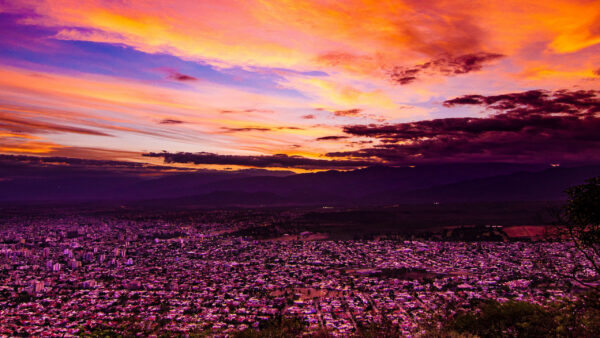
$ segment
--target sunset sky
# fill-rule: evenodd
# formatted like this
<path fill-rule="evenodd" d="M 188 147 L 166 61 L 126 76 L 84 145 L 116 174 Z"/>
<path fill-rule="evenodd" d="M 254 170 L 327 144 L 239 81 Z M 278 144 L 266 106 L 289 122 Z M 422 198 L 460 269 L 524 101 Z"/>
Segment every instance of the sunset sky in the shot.
<path fill-rule="evenodd" d="M 0 0 L 0 154 L 6 154 L 140 162 L 159 164 L 226 168 L 348 169 L 374 164 L 402 165 L 441 161 L 577 162 L 600 161 L 600 72 L 600 0 L 531 1 L 523 0 L 481 1 L 378 1 L 224 0 L 215 1 L 77 0 Z"/>

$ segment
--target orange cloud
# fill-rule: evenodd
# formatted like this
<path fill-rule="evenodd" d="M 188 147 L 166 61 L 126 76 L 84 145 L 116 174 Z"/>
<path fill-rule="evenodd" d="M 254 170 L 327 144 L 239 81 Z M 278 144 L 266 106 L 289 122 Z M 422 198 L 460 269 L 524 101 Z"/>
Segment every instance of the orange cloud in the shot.
<path fill-rule="evenodd" d="M 536 45 L 551 53 L 573 53 L 600 43 L 599 2 L 564 0 L 541 2 L 537 0 L 514 0 L 474 2 L 469 0 L 424 1 L 404 0 L 351 0 L 342 2 L 277 0 L 273 1 L 251 0 L 241 2 L 233 0 L 211 2 L 179 0 L 161 4 L 154 1 L 108 2 L 97 0 L 37 0 L 3 5 L 6 12 L 33 13 L 23 23 L 55 27 L 58 31 L 56 39 L 102 42 L 126 45 L 147 53 L 167 53 L 186 59 L 203 61 L 218 67 L 282 67 L 301 71 L 318 70 L 362 78 L 374 85 L 382 85 L 379 81 L 391 69 L 398 66 L 411 66 L 437 59 L 477 53 L 499 53 L 517 58 L 529 57 L 523 50 Z"/>
<path fill-rule="evenodd" d="M 600 43 L 600 2 L 584 0 L 500 0 L 476 2 L 469 0 L 364 0 L 330 1 L 263 0 L 179 1 L 24 0 L 0 3 L 0 12 L 20 14 L 19 24 L 41 26 L 54 32 L 50 39 L 117 44 L 150 54 L 167 54 L 208 65 L 220 72 L 242 69 L 249 73 L 273 76 L 272 82 L 295 95 L 274 94 L 206 81 L 167 81 L 163 83 L 62 71 L 57 69 L 0 66 L 0 111 L 5 120 L 0 129 L 11 141 L 1 148 L 47 151 L 69 147 L 91 148 L 101 140 L 109 149 L 123 147 L 127 151 L 200 151 L 236 153 L 294 153 L 300 144 L 303 152 L 315 155 L 351 147 L 351 142 L 313 142 L 317 138 L 340 134 L 342 119 L 358 119 L 407 121 L 443 114 L 439 105 L 445 98 L 482 91 L 488 94 L 531 88 L 599 87 L 596 81 L 600 58 L 595 55 Z M 494 61 L 471 65 L 473 55 L 499 56 Z M 330 111 L 361 111 L 334 119 Z M 462 70 L 446 69 L 457 61 L 464 62 Z M 44 140 L 13 136 L 19 131 L 34 138 L 43 134 Z M 401 70 L 401 81 L 393 81 L 393 70 Z M 158 121 L 186 121 L 182 123 L 162 123 Z M 227 133 L 223 130 L 245 130 Z"/>
<path fill-rule="evenodd" d="M 33 137 L 20 135 L 17 137 L 13 136 L 9 137 L 4 137 L 0 133 L 0 153 L 33 154 L 47 154 L 53 152 L 53 151 L 62 147 L 61 145 L 48 142 L 31 140 L 29 139 Z"/>
<path fill-rule="evenodd" d="M 124 44 L 145 52 L 174 54 L 184 58 L 201 60 L 220 66 L 244 66 L 287 67 L 296 69 L 333 68 L 356 73 L 377 73 L 381 67 L 416 63 L 443 55 L 457 55 L 481 51 L 507 53 L 516 51 L 537 37 L 546 40 L 550 49 L 559 53 L 574 52 L 598 43 L 600 38 L 597 16 L 599 2 L 562 0 L 549 2 L 515 0 L 478 2 L 466 1 L 402 1 L 394 0 L 364 1 L 355 0 L 339 2 L 278 0 L 274 1 L 251 0 L 242 2 L 227 0 L 217 2 L 179 1 L 162 4 L 152 1 L 119 2 L 56 0 L 26 1 L 6 6 L 5 11 L 33 11 L 39 16 L 27 18 L 26 23 L 60 27 L 56 38 Z"/>

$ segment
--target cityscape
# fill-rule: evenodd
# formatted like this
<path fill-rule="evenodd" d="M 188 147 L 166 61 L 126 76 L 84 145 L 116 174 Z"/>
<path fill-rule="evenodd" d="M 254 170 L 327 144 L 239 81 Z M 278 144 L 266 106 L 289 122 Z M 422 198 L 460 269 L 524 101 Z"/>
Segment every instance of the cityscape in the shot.
<path fill-rule="evenodd" d="M 387 321 L 403 336 L 424 335 L 427 325 L 469 309 L 477 300 L 520 301 L 543 305 L 577 298 L 585 287 L 564 276 L 564 272 L 571 271 L 578 262 L 587 262 L 571 242 L 524 241 L 522 237 L 496 241 L 431 240 L 422 235 L 391 238 L 385 236 L 361 240 L 328 240 L 328 234 L 305 231 L 269 238 L 241 234 L 246 230 L 258 228 L 273 229 L 273 224 L 248 221 L 227 222 L 236 212 L 213 211 L 211 220 L 173 221 L 163 218 L 144 220 L 144 216 L 110 214 L 93 216 L 33 217 L 15 216 L 2 220 L 0 254 L 2 258 L 0 316 L 0 334 L 7 336 L 84 336 L 101 332 L 182 335 L 198 334 L 225 336 L 257 328 L 264 322 L 277 317 L 293 317 L 305 323 L 301 334 L 310 335 L 326 332 L 332 336 L 350 336 L 371 325 Z M 598 274 L 588 262 L 577 274 L 580 280 L 598 283 Z M 505 233 L 500 225 L 492 230 Z M 222 219 L 222 223 L 212 223 L 216 217 Z"/>

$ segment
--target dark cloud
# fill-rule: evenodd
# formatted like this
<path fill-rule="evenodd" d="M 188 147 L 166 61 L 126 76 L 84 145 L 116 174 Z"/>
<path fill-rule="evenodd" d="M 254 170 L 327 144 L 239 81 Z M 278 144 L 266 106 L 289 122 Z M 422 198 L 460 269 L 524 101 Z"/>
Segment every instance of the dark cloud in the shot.
<path fill-rule="evenodd" d="M 350 137 L 347 136 L 327 136 L 323 137 L 320 137 L 315 140 L 319 141 L 334 140 L 346 139 Z"/>
<path fill-rule="evenodd" d="M 167 170 L 171 171 L 175 170 L 180 171 L 189 171 L 195 169 L 173 167 L 169 166 L 153 165 L 144 163 L 108 160 L 101 160 L 66 157 L 57 156 L 47 157 L 20 155 L 4 155 L 0 154 L 0 176 L 5 177 L 15 175 L 19 176 L 25 175 L 28 169 L 65 169 L 95 171 L 105 172 L 106 171 L 137 174 L 159 173 Z M 66 171 L 59 171 L 63 173 Z"/>
<path fill-rule="evenodd" d="M 420 161 L 521 161 L 525 162 L 570 161 L 577 162 L 600 161 L 600 107 L 600 91 L 573 91 L 561 90 L 553 92 L 536 90 L 525 92 L 492 96 L 468 95 L 445 101 L 444 106 L 451 107 L 462 105 L 477 105 L 492 111 L 491 115 L 484 117 L 447 118 L 396 124 L 349 125 L 343 128 L 344 132 L 350 135 L 374 138 L 379 141 L 379 145 L 355 151 L 328 153 L 330 157 L 349 156 L 392 163 L 402 163 Z"/>
<path fill-rule="evenodd" d="M 174 71 L 173 71 L 169 73 L 168 78 L 172 80 L 183 82 L 197 81 L 199 79 L 190 75 L 184 74 Z"/>
<path fill-rule="evenodd" d="M 205 164 L 228 165 L 235 165 L 268 168 L 291 168 L 314 169 L 348 169 L 366 166 L 372 164 L 368 161 L 342 160 L 332 160 L 314 159 L 298 156 L 290 156 L 283 154 L 254 156 L 244 155 L 223 155 L 205 152 L 193 153 L 180 152 L 176 153 L 163 152 L 159 153 L 151 153 L 142 154 L 148 157 L 159 157 L 163 158 L 165 163 L 182 163 Z"/>
<path fill-rule="evenodd" d="M 553 92 L 541 90 L 533 90 L 524 92 L 490 96 L 474 95 L 467 95 L 444 101 L 444 106 L 449 107 L 453 107 L 459 105 L 476 105 L 485 107 L 492 110 L 502 111 L 511 116 L 519 116 L 535 114 L 546 116 L 552 116 L 556 114 L 562 116 L 566 115 L 594 117 L 600 110 L 600 101 L 598 97 L 599 91 L 589 90 L 570 91 L 566 90 L 560 90 Z"/>
<path fill-rule="evenodd" d="M 351 116 L 349 117 L 359 116 L 362 111 L 362 109 L 360 109 L 354 108 L 356 109 L 342 110 L 338 110 L 333 112 L 334 115 L 337 116 L 342 116 L 346 117 Z"/>
<path fill-rule="evenodd" d="M 469 54 L 463 55 L 453 59 L 441 59 L 433 61 L 433 67 L 439 69 L 441 73 L 446 75 L 455 74 L 465 74 L 474 71 L 478 71 L 482 69 L 483 65 L 490 62 L 498 59 L 504 57 L 504 55 L 495 53 L 487 53 L 483 52 L 481 53 Z"/>
<path fill-rule="evenodd" d="M 446 57 L 440 58 L 421 64 L 410 67 L 397 67 L 393 68 L 389 75 L 392 81 L 398 84 L 403 85 L 411 83 L 417 80 L 420 76 L 425 75 L 440 74 L 446 76 L 453 76 L 481 70 L 485 64 L 505 56 L 501 54 L 481 52 L 462 55 L 455 57 Z"/>
<path fill-rule="evenodd" d="M 303 115 L 302 118 L 305 119 L 313 119 L 316 117 L 312 114 L 307 114 L 309 115 Z"/>
<path fill-rule="evenodd" d="M 159 122 L 161 124 L 181 124 L 185 122 L 180 120 L 174 119 L 164 119 Z"/>
<path fill-rule="evenodd" d="M 271 129 L 272 128 L 256 127 L 249 127 L 235 128 L 225 127 L 221 127 L 221 128 L 223 131 L 228 133 L 233 132 L 239 132 L 258 131 L 270 131 Z"/>
<path fill-rule="evenodd" d="M 243 127 L 239 128 L 221 127 L 222 130 L 229 133 L 230 132 L 238 132 L 259 131 L 265 131 L 263 132 L 274 130 L 302 130 L 304 129 L 299 127 L 295 127 L 291 126 L 293 127 L 276 127 L 272 128 L 262 127 Z"/>
<path fill-rule="evenodd" d="M 359 145 L 370 144 L 375 143 L 371 140 L 363 140 L 359 141 L 355 141 L 351 142 L 352 144 Z"/>

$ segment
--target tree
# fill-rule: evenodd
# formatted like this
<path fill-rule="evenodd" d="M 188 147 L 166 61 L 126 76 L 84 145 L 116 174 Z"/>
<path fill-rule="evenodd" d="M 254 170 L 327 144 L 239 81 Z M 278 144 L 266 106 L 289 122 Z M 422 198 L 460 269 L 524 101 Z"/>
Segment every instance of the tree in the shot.
<path fill-rule="evenodd" d="M 590 179 L 586 180 L 584 184 L 578 185 L 570 188 L 566 191 L 569 197 L 567 202 L 559 215 L 559 222 L 565 229 L 564 234 L 568 239 L 572 241 L 577 251 L 585 259 L 582 261 L 574 260 L 574 266 L 570 274 L 574 280 L 586 286 L 599 288 L 598 286 L 590 284 L 583 278 L 585 269 L 591 269 L 595 272 L 596 276 L 600 276 L 600 177 Z"/>
<path fill-rule="evenodd" d="M 553 313 L 536 304 L 525 302 L 510 301 L 505 303 L 500 303 L 493 301 L 482 304 L 478 312 L 468 312 L 457 315 L 449 324 L 446 329 L 455 333 L 475 335 L 481 337 L 537 337 L 554 335 L 553 334 L 557 326 L 554 320 Z"/>
<path fill-rule="evenodd" d="M 392 338 L 404 336 L 399 325 L 393 323 L 388 317 L 384 315 L 381 320 L 381 321 L 372 323 L 365 325 L 359 325 L 357 332 L 352 336 L 358 338 Z"/>
<path fill-rule="evenodd" d="M 483 302 L 470 311 L 460 312 L 442 325 L 441 329 L 429 329 L 424 336 L 429 337 L 543 337 L 598 337 L 600 333 L 600 310 L 588 306 L 588 300 L 579 300 L 575 302 L 559 301 L 544 306 L 522 301 L 510 301 L 503 303 L 492 301 Z"/>
<path fill-rule="evenodd" d="M 233 334 L 232 337 L 241 338 L 289 338 L 301 336 L 306 327 L 306 323 L 302 319 L 294 317 L 285 317 L 280 315 L 260 323 L 259 330 L 251 329 L 247 329 Z"/>

